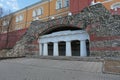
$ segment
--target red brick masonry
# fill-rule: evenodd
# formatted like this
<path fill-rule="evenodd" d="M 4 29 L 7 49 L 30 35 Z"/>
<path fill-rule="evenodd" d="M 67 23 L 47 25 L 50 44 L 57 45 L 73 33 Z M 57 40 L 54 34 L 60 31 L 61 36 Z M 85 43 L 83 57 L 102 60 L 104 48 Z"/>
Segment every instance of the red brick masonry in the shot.
<path fill-rule="evenodd" d="M 10 48 L 14 48 L 12 47 L 17 43 L 15 42 L 19 41 L 22 36 L 23 36 L 27 29 L 20 29 L 22 30 L 18 30 L 11 32 L 10 32 L 7 34 L 8 33 L 0 34 L 0 49 Z"/>

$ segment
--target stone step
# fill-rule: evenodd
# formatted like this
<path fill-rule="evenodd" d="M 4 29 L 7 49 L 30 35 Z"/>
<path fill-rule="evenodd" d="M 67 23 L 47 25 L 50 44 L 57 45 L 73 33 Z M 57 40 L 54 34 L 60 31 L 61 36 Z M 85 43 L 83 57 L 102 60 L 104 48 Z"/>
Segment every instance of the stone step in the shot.
<path fill-rule="evenodd" d="M 76 61 L 83 61 L 96 62 L 101 62 L 105 59 L 103 59 L 99 57 L 86 57 L 72 56 L 71 57 L 65 56 L 27 56 L 27 58 L 35 58 L 46 59 L 59 60 L 63 60 Z"/>

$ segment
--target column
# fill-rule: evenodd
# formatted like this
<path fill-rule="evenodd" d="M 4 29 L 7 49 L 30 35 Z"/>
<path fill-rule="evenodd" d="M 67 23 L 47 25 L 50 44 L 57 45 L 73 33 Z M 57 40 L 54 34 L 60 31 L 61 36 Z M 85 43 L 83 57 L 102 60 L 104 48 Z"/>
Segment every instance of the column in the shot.
<path fill-rule="evenodd" d="M 44 43 L 43 55 L 44 56 L 48 56 L 48 44 L 46 43 Z"/>
<path fill-rule="evenodd" d="M 43 51 L 42 43 L 40 43 L 39 46 L 39 55 L 42 56 L 44 54 L 42 53 Z"/>
<path fill-rule="evenodd" d="M 72 42 L 68 41 L 66 43 L 66 56 L 71 56 L 71 43 Z"/>
<path fill-rule="evenodd" d="M 53 55 L 54 56 L 59 56 L 58 43 L 59 42 L 54 42 Z"/>
<path fill-rule="evenodd" d="M 86 41 L 85 40 L 81 40 L 80 43 L 80 56 L 84 57 L 87 56 L 86 45 Z"/>

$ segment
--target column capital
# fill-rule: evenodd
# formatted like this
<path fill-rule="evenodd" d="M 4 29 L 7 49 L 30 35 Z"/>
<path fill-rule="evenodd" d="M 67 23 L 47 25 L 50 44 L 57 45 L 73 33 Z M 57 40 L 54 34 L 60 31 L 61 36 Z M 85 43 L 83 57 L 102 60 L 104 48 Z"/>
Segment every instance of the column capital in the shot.
<path fill-rule="evenodd" d="M 41 44 L 45 44 L 43 43 L 38 43 Z"/>
<path fill-rule="evenodd" d="M 58 41 L 54 41 L 56 42 L 52 42 L 54 43 L 58 43 Z"/>
<path fill-rule="evenodd" d="M 85 40 L 79 40 L 82 41 L 87 41 Z"/>
<path fill-rule="evenodd" d="M 71 40 L 67 41 L 65 42 L 71 42 Z"/>
<path fill-rule="evenodd" d="M 48 44 L 50 42 L 43 42 L 45 43 L 41 43 L 44 44 Z"/>

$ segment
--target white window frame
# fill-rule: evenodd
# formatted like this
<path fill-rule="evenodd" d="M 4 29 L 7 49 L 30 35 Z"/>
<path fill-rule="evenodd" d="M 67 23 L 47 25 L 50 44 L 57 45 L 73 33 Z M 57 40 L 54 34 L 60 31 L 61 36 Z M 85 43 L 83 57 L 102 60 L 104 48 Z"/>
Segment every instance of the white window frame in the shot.
<path fill-rule="evenodd" d="M 23 14 L 19 14 L 21 15 L 16 16 L 16 22 L 20 22 L 23 21 L 24 18 Z"/>
<path fill-rule="evenodd" d="M 19 17 L 19 21 L 22 21 L 23 19 L 23 15 L 20 15 Z"/>
<path fill-rule="evenodd" d="M 16 22 L 20 21 L 19 20 L 17 15 L 16 18 Z"/>
<path fill-rule="evenodd" d="M 120 2 L 116 2 L 118 3 L 115 3 L 111 5 L 111 9 L 113 9 L 120 8 Z"/>
<path fill-rule="evenodd" d="M 9 21 L 5 21 L 5 19 L 2 24 L 4 26 L 8 25 L 9 23 Z"/>
<path fill-rule="evenodd" d="M 64 7 L 68 7 L 69 5 L 69 0 L 64 0 Z"/>
<path fill-rule="evenodd" d="M 62 7 L 62 0 L 57 0 L 56 3 L 56 9 L 61 9 Z"/>
<path fill-rule="evenodd" d="M 32 15 L 32 17 L 36 17 L 43 14 L 43 7 L 39 7 L 41 8 L 34 9 Z"/>
<path fill-rule="evenodd" d="M 40 15 L 44 14 L 43 13 L 43 8 L 41 7 L 37 9 L 37 16 Z"/>
<path fill-rule="evenodd" d="M 36 17 L 37 15 L 36 8 L 34 11 L 33 9 L 32 17 Z"/>

